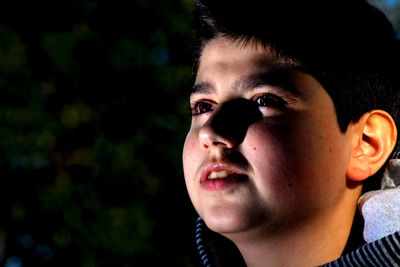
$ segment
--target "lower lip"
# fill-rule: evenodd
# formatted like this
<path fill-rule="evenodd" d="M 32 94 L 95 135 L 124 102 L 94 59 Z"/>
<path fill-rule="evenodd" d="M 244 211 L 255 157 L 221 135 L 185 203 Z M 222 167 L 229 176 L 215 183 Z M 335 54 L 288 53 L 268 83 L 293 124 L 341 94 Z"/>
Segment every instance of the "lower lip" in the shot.
<path fill-rule="evenodd" d="M 211 179 L 207 179 L 201 183 L 202 187 L 207 190 L 210 191 L 217 191 L 225 189 L 237 184 L 238 184 L 243 181 L 245 176 L 241 175 L 230 175 L 229 177 L 223 178 Z"/>

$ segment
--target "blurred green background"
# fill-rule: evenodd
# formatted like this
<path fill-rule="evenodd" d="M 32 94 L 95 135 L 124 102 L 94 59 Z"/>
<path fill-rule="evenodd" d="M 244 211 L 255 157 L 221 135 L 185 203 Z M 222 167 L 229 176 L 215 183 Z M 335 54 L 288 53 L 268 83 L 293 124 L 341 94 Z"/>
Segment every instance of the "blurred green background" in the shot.
<path fill-rule="evenodd" d="M 0 203 L 0 262 L 7 267 L 28 266 L 141 266 L 145 261 L 147 266 L 191 266 L 195 260 L 194 237 L 195 216 L 184 186 L 181 163 L 181 151 L 190 118 L 185 93 L 191 73 L 188 46 L 192 33 L 190 27 L 191 0 L 161 1 L 113 1 L 91 0 L 18 1 L 0 2 Z"/>
<path fill-rule="evenodd" d="M 196 216 L 185 189 L 181 164 L 181 151 L 190 120 L 186 90 L 190 85 L 191 67 L 189 49 L 189 42 L 193 34 L 190 27 L 191 0 L 156 0 L 108 1 L 104 0 L 4 1 L 0 3 L 0 259 L 0 265 L 7 267 L 36 266 L 198 266 L 199 260 L 195 249 L 194 232 Z M 398 0 L 376 1 L 392 15 L 395 24 L 400 8 Z"/>

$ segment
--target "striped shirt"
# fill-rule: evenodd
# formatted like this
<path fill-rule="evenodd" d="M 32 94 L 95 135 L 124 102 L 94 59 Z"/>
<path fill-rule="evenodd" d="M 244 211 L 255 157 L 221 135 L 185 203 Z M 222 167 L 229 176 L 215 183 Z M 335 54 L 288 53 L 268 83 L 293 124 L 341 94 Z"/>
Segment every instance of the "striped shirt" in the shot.
<path fill-rule="evenodd" d="M 323 265 L 320 267 L 362 267 L 366 266 L 375 267 L 375 266 L 400 267 L 400 232 L 396 232 L 383 238 L 365 245 L 347 254 L 332 262 Z M 196 227 L 196 241 L 199 254 L 204 267 L 215 267 L 224 266 L 221 259 L 216 254 L 215 250 L 209 236 L 210 232 L 203 221 L 199 216 Z M 225 266 L 245 266 L 243 259 L 237 255 L 234 255 L 228 252 L 231 263 Z"/>

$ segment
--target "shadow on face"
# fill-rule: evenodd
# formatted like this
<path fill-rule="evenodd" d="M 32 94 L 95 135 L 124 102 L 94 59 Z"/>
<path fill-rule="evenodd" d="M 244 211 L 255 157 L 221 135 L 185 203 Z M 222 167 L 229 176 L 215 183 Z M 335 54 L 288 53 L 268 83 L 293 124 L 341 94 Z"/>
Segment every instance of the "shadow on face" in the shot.
<path fill-rule="evenodd" d="M 217 134 L 230 139 L 235 139 L 238 144 L 242 143 L 247 131 L 248 127 L 253 123 L 261 119 L 263 114 L 259 110 L 257 104 L 253 101 L 241 98 L 235 99 L 224 104 L 212 119 L 210 126 L 212 127 L 216 134 Z"/>

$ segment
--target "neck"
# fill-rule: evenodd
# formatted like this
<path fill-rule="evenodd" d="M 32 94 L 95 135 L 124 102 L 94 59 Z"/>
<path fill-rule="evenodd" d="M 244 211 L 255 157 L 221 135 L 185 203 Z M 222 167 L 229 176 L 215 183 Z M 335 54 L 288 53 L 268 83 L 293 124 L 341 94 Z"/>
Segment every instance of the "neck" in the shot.
<path fill-rule="evenodd" d="M 350 194 L 333 208 L 323 212 L 316 218 L 309 220 L 294 228 L 288 227 L 279 231 L 272 229 L 267 229 L 260 227 L 243 233 L 226 236 L 236 244 L 245 260 L 248 267 L 269 266 L 317 266 L 334 260 L 341 256 L 348 240 L 356 208 L 357 199 L 359 194 Z M 344 205 L 344 203 L 354 203 L 352 206 Z"/>

